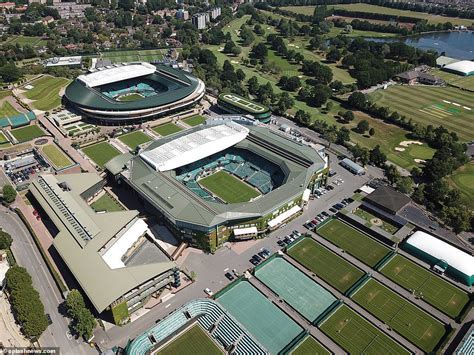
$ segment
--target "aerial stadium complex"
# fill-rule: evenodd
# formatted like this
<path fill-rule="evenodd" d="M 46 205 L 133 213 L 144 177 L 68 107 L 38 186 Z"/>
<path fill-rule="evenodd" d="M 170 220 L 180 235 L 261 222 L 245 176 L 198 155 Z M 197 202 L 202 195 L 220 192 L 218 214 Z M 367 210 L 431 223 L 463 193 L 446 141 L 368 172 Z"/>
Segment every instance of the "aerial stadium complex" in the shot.
<path fill-rule="evenodd" d="M 224 93 L 219 95 L 217 103 L 218 107 L 226 112 L 233 114 L 239 114 L 243 115 L 250 116 L 255 119 L 264 123 L 269 123 L 271 116 L 271 111 L 269 107 L 265 106 L 233 93 Z"/>
<path fill-rule="evenodd" d="M 213 251 L 229 239 L 238 240 L 254 238 L 276 228 L 291 218 L 299 214 L 313 190 L 325 183 L 328 169 L 327 157 L 313 148 L 296 142 L 253 121 L 243 119 L 236 121 L 223 119 L 210 121 L 203 125 L 154 141 L 137 155 L 125 154 L 117 157 L 106 163 L 106 168 L 119 184 L 124 184 L 135 191 L 151 212 L 161 215 L 168 225 L 179 237 L 204 249 Z"/>
<path fill-rule="evenodd" d="M 201 80 L 186 72 L 163 65 L 154 65 L 144 62 L 115 64 L 102 70 L 96 70 L 77 77 L 66 89 L 64 97 L 66 102 L 86 116 L 96 119 L 106 124 L 119 124 L 134 121 L 142 121 L 161 115 L 168 114 L 188 108 L 199 102 L 205 93 L 205 85 Z"/>

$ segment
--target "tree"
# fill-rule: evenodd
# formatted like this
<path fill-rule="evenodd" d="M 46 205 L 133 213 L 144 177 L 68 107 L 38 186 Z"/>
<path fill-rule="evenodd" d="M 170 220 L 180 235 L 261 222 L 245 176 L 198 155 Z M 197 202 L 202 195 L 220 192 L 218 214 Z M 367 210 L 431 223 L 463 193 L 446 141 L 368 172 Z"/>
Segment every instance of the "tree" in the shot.
<path fill-rule="evenodd" d="M 367 120 L 362 120 L 357 124 L 356 129 L 357 132 L 363 134 L 369 129 L 369 124 Z"/>
<path fill-rule="evenodd" d="M 3 200 L 8 204 L 12 203 L 16 198 L 17 193 L 15 189 L 10 185 L 4 185 L 2 190 L 3 196 Z"/>
<path fill-rule="evenodd" d="M 6 287 L 9 292 L 12 292 L 17 289 L 32 285 L 32 281 L 31 277 L 25 268 L 24 268 L 17 265 L 10 267 L 5 276 L 6 283 Z"/>
<path fill-rule="evenodd" d="M 353 111 L 348 111 L 344 112 L 342 116 L 345 122 L 349 122 L 353 121 L 355 117 Z"/>
<path fill-rule="evenodd" d="M 358 109 L 365 109 L 367 101 L 365 94 L 364 94 L 361 92 L 355 91 L 357 92 L 354 92 L 349 96 L 348 101 L 349 105 Z"/>
<path fill-rule="evenodd" d="M 264 43 L 260 42 L 252 48 L 252 53 L 254 57 L 254 58 L 262 60 L 267 57 L 268 53 L 268 49 L 266 45 Z"/>
<path fill-rule="evenodd" d="M 387 159 L 386 155 L 380 150 L 380 146 L 378 145 L 377 145 L 371 150 L 370 151 L 370 156 L 369 158 L 373 165 L 380 167 L 383 167 Z"/>
<path fill-rule="evenodd" d="M 85 308 L 85 303 L 83 297 L 79 291 L 75 289 L 74 289 L 69 292 L 69 293 L 66 299 L 66 309 L 67 313 L 70 318 L 76 318 L 79 313 L 81 309 Z"/>
<path fill-rule="evenodd" d="M 295 115 L 295 120 L 305 125 L 308 125 L 311 121 L 311 115 L 308 113 L 302 110 L 298 110 Z"/>
<path fill-rule="evenodd" d="M 12 241 L 10 234 L 0 230 L 0 249 L 6 250 L 6 249 L 10 248 Z"/>
<path fill-rule="evenodd" d="M 244 71 L 240 68 L 236 70 L 237 79 L 241 82 L 241 81 L 245 80 L 246 75 Z"/>
<path fill-rule="evenodd" d="M 396 185 L 397 190 L 398 190 L 403 193 L 410 194 L 413 192 L 413 181 L 410 177 L 406 176 L 402 177 L 400 177 L 397 182 Z"/>
<path fill-rule="evenodd" d="M 90 311 L 86 308 L 82 308 L 77 315 L 73 328 L 77 334 L 87 340 L 92 337 L 93 331 L 96 325 L 96 321 L 94 317 Z"/>
<path fill-rule="evenodd" d="M 335 130 L 330 130 L 324 134 L 324 138 L 328 141 L 328 149 L 330 148 L 332 143 L 335 143 L 337 138 L 337 134 Z"/>
<path fill-rule="evenodd" d="M 331 90 L 326 86 L 321 84 L 316 84 L 313 88 L 309 97 L 307 100 L 309 104 L 316 107 L 320 107 L 326 103 L 329 98 L 331 94 Z"/>
<path fill-rule="evenodd" d="M 341 58 L 341 54 L 339 50 L 337 48 L 333 47 L 329 50 L 329 51 L 326 56 L 326 60 L 330 61 L 331 62 L 336 62 L 340 60 Z"/>
<path fill-rule="evenodd" d="M 10 62 L 0 68 L 0 76 L 3 80 L 5 82 L 13 82 L 17 81 L 20 77 L 21 75 L 19 70 L 16 66 L 14 62 Z"/>
<path fill-rule="evenodd" d="M 369 129 L 369 135 L 372 136 L 375 134 L 375 130 L 373 127 Z"/>
<path fill-rule="evenodd" d="M 347 128 L 343 127 L 342 127 L 338 130 L 336 140 L 337 145 L 338 144 L 343 144 L 346 142 L 350 141 L 350 132 Z"/>
<path fill-rule="evenodd" d="M 385 170 L 384 173 L 384 174 L 387 179 L 392 185 L 397 183 L 401 176 L 395 165 L 387 165 Z"/>

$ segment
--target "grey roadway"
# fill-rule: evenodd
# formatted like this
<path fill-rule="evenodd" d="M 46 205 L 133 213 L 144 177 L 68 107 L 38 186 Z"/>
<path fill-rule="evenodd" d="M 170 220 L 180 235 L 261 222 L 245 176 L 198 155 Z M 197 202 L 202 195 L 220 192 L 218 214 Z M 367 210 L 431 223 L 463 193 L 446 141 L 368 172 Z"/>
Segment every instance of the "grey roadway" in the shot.
<path fill-rule="evenodd" d="M 3 230 L 11 234 L 13 241 L 11 249 L 18 264 L 26 268 L 32 277 L 33 285 L 38 292 L 45 307 L 45 312 L 50 314 L 53 323 L 48 327 L 39 340 L 41 346 L 59 347 L 62 354 L 97 354 L 97 351 L 81 340 L 69 339 L 66 334 L 68 331 L 68 319 L 62 316 L 59 312 L 59 307 L 63 299 L 41 255 L 36 246 L 32 237 L 22 222 L 16 214 L 1 207 L 0 212 L 0 225 Z"/>

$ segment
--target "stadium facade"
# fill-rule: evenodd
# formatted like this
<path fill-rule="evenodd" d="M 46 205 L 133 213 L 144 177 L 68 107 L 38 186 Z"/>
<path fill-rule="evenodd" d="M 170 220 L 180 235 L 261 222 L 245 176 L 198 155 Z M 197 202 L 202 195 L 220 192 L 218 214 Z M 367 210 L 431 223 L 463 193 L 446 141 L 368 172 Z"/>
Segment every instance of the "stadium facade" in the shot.
<path fill-rule="evenodd" d="M 205 93 L 205 85 L 201 80 L 186 72 L 163 65 L 155 65 L 148 63 L 131 63 L 117 64 L 79 76 L 66 89 L 64 97 L 67 104 L 73 107 L 86 116 L 96 119 L 105 124 L 120 124 L 146 120 L 158 116 L 168 114 L 192 107 L 200 101 Z"/>
<path fill-rule="evenodd" d="M 154 141 L 136 156 L 125 154 L 117 157 L 106 163 L 106 169 L 116 182 L 134 190 L 139 198 L 152 213 L 158 214 L 178 237 L 192 244 L 207 250 L 213 251 L 229 239 L 237 240 L 258 237 L 279 226 L 300 213 L 311 192 L 327 182 L 328 158 L 311 147 L 296 142 L 281 133 L 272 131 L 254 121 L 246 121 L 244 125 L 228 120 L 212 120 L 203 125 Z M 218 185 L 219 189 L 225 189 L 227 183 L 243 184 L 255 194 L 249 200 L 236 202 L 224 199 L 226 195 L 203 186 L 201 180 L 211 177 L 216 173 L 232 176 L 225 183 Z M 229 192 L 235 191 L 232 186 Z"/>
<path fill-rule="evenodd" d="M 217 103 L 218 107 L 226 112 L 233 114 L 239 114 L 243 115 L 250 116 L 254 119 L 264 123 L 269 123 L 271 116 L 271 111 L 269 107 L 265 106 L 233 93 L 224 93 L 219 95 Z"/>

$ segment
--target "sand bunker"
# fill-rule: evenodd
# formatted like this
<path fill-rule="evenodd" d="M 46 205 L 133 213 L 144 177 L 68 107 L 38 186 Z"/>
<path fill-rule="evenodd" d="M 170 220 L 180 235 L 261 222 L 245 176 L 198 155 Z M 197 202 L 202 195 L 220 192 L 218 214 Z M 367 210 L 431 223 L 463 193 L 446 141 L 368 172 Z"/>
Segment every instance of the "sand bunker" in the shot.
<path fill-rule="evenodd" d="M 401 152 L 405 151 L 405 148 L 397 147 L 393 148 L 395 149 L 395 151 Z"/>
<path fill-rule="evenodd" d="M 425 163 L 426 161 L 422 159 L 415 158 L 414 161 L 417 163 L 422 164 L 420 163 Z"/>
<path fill-rule="evenodd" d="M 234 60 L 231 60 L 231 63 L 235 64 L 239 64 L 239 62 Z"/>
<path fill-rule="evenodd" d="M 398 144 L 401 146 L 406 147 L 412 144 L 421 145 L 423 145 L 423 143 L 419 141 L 403 141 Z"/>

